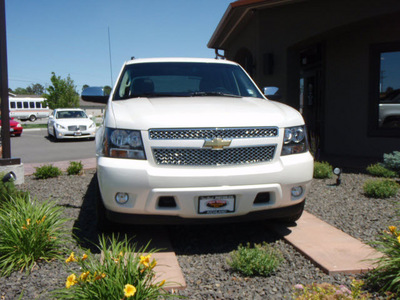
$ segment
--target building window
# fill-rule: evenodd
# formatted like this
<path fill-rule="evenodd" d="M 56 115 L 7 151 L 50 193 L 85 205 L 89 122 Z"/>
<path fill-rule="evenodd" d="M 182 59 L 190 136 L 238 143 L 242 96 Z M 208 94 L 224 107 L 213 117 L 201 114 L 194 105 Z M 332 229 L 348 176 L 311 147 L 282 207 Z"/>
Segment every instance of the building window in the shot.
<path fill-rule="evenodd" d="M 371 78 L 370 83 L 371 87 L 370 92 L 370 119 L 369 124 L 370 134 L 377 136 L 400 136 L 400 42 L 398 43 L 382 44 L 374 45 L 371 49 Z"/>

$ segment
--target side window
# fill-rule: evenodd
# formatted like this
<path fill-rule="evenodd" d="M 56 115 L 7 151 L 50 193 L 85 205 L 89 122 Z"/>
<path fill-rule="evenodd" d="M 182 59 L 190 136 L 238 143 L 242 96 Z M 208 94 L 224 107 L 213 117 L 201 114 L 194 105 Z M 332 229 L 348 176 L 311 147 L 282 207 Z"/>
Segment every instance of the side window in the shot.
<path fill-rule="evenodd" d="M 35 102 L 29 102 L 29 107 L 31 108 L 35 108 Z"/>
<path fill-rule="evenodd" d="M 373 45 L 371 48 L 370 95 L 370 115 L 369 130 L 371 135 L 376 136 L 400 136 L 400 53 L 400 42 L 395 43 Z"/>
<path fill-rule="evenodd" d="M 22 102 L 17 102 L 17 107 L 18 109 L 22 109 Z"/>
<path fill-rule="evenodd" d="M 23 102 L 23 106 L 25 109 L 30 108 L 28 106 L 28 102 Z"/>
<path fill-rule="evenodd" d="M 41 108 L 42 107 L 42 103 L 40 102 L 36 102 L 36 108 Z"/>
<path fill-rule="evenodd" d="M 15 101 L 11 101 L 10 103 L 10 107 L 11 109 L 15 109 L 16 108 L 16 104 Z"/>

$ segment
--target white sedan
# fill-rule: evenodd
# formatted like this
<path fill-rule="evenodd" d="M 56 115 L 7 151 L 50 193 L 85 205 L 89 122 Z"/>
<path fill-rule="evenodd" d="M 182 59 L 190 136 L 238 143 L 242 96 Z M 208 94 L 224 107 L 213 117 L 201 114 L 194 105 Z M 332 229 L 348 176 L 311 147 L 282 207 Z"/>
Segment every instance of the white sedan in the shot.
<path fill-rule="evenodd" d="M 55 140 L 72 138 L 84 138 L 95 139 L 96 125 L 91 119 L 92 116 L 87 115 L 84 110 L 76 108 L 60 108 L 54 110 L 52 114 L 49 116 L 48 125 L 48 137 L 53 136 Z"/>

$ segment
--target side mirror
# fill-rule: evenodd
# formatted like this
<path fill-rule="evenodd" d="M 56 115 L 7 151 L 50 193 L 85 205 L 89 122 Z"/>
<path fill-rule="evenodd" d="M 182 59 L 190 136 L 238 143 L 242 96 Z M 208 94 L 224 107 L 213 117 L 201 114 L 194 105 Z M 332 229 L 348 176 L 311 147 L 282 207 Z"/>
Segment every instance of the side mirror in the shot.
<path fill-rule="evenodd" d="M 266 97 L 271 100 L 278 100 L 282 99 L 282 97 L 279 92 L 279 88 L 278 87 L 270 86 L 269 87 L 265 87 L 263 88 L 263 92 Z"/>
<path fill-rule="evenodd" d="M 102 87 L 89 87 L 84 90 L 83 91 L 81 95 L 82 100 L 91 102 L 102 103 L 106 104 L 108 100 L 109 96 L 110 95 L 107 95 Z"/>
<path fill-rule="evenodd" d="M 55 116 L 51 115 L 50 114 L 49 119 L 53 119 L 54 117 Z"/>

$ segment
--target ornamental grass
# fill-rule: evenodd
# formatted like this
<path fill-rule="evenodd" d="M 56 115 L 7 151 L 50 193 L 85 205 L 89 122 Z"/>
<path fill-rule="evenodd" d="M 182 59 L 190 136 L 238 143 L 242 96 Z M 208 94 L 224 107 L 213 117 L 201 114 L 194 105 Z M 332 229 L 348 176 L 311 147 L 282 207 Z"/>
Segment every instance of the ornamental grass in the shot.
<path fill-rule="evenodd" d="M 71 239 L 71 232 L 67 231 L 65 224 L 69 219 L 62 218 L 63 212 L 63 208 L 55 205 L 55 203 L 48 201 L 41 203 L 24 195 L 15 197 L 3 202 L 0 208 L 0 274 L 7 277 L 12 272 L 16 270 L 30 272 L 38 261 L 49 261 L 53 259 L 62 257 L 67 250 L 65 246 Z"/>
<path fill-rule="evenodd" d="M 377 246 L 377 250 L 381 251 L 384 255 L 376 260 L 376 268 L 368 274 L 367 282 L 376 288 L 383 292 L 392 292 L 400 296 L 400 231 L 394 226 L 389 226 L 387 230 L 383 232 L 378 241 L 372 243 Z"/>
<path fill-rule="evenodd" d="M 98 248 L 103 255 L 101 260 L 89 253 L 77 254 L 73 253 L 66 259 L 66 263 L 72 267 L 70 264 L 78 264 L 81 273 L 71 272 L 66 280 L 65 287 L 53 292 L 54 296 L 58 299 L 114 299 L 119 300 L 124 299 L 154 299 L 180 297 L 176 295 L 170 294 L 165 290 L 166 282 L 161 278 L 157 278 L 154 268 L 157 263 L 155 259 L 152 259 L 155 250 L 148 251 L 148 244 L 144 247 L 137 249 L 137 245 L 126 237 L 120 242 L 118 236 L 105 237 L 104 235 L 99 237 L 99 244 Z"/>

